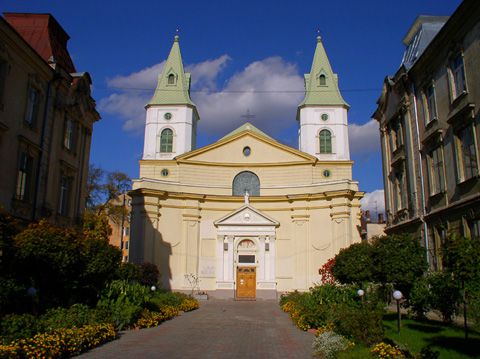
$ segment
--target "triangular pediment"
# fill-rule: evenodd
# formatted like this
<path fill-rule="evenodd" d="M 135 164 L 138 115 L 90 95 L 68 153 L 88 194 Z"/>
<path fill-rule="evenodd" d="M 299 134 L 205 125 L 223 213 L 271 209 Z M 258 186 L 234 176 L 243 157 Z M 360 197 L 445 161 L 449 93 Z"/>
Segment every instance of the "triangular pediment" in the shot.
<path fill-rule="evenodd" d="M 214 222 L 216 226 L 273 226 L 277 227 L 279 223 L 265 214 L 249 205 L 245 205 L 240 208 L 218 220 Z"/>
<path fill-rule="evenodd" d="M 227 165 L 232 164 L 256 165 L 267 164 L 315 163 L 317 159 L 315 157 L 278 142 L 249 124 L 245 124 L 237 130 L 233 131 L 228 135 L 216 142 L 212 144 L 176 157 L 176 161 L 194 163 L 198 162 L 205 163 L 214 163 Z M 248 156 L 244 151 L 247 147 L 249 150 Z"/>

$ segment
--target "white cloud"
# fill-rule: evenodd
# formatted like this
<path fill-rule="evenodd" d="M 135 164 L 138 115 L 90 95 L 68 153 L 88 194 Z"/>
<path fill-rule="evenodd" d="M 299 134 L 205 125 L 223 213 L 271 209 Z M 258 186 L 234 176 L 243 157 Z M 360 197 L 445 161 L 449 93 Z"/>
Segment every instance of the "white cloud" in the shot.
<path fill-rule="evenodd" d="M 377 189 L 377 190 L 365 194 L 365 195 L 361 200 L 361 206 L 362 210 L 369 210 L 371 214 L 385 213 L 385 209 L 384 190 L 382 189 Z"/>
<path fill-rule="evenodd" d="M 372 119 L 368 122 L 362 125 L 352 124 L 349 125 L 349 132 L 350 154 L 362 154 L 364 155 L 373 152 L 380 152 L 380 139 L 379 126 L 377 121 Z"/>
<path fill-rule="evenodd" d="M 281 57 L 272 57 L 251 63 L 245 68 L 228 79 L 223 87 L 216 92 L 216 82 L 220 73 L 228 64 L 231 59 L 227 54 L 215 59 L 189 65 L 185 70 L 192 73 L 192 100 L 196 103 L 201 119 L 199 131 L 221 136 L 247 120 L 241 117 L 248 110 L 255 115 L 255 119 L 250 121 L 267 131 L 276 132 L 290 126 L 295 119 L 296 109 L 303 96 L 303 79 L 299 74 L 296 65 L 285 62 Z M 124 123 L 124 130 L 142 133 L 144 127 L 145 115 L 144 107 L 152 95 L 155 87 L 158 75 L 162 71 L 163 62 L 125 76 L 117 76 L 108 80 L 108 84 L 115 92 L 109 96 L 100 100 L 99 105 L 100 110 L 110 114 L 117 115 Z M 143 91 L 140 89 L 152 89 Z"/>

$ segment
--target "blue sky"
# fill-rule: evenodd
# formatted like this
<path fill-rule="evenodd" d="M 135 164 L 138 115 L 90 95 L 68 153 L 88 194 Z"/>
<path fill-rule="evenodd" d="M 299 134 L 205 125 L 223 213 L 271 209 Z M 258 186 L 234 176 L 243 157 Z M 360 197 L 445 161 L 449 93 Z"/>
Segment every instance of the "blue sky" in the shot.
<path fill-rule="evenodd" d="M 184 64 L 192 73 L 193 87 L 192 98 L 199 108 L 200 117 L 198 146 L 211 143 L 242 123 L 241 115 L 249 109 L 256 117 L 251 122 L 283 143 L 296 147 L 297 124 L 295 120 L 296 107 L 302 97 L 302 75 L 310 70 L 318 28 L 333 68 L 339 76 L 339 85 L 344 97 L 351 107 L 349 112 L 351 156 L 355 161 L 353 178 L 359 181 L 361 190 L 372 192 L 383 188 L 380 150 L 378 146 L 378 127 L 369 119 L 376 107 L 384 77 L 396 73 L 404 50 L 402 39 L 417 15 L 451 15 L 461 0 L 356 1 L 352 0 L 320 1 L 169 1 L 133 1 L 112 0 L 96 1 L 2 0 L 1 12 L 47 12 L 53 14 L 71 37 L 68 47 L 78 71 L 87 71 L 92 75 L 94 95 L 102 120 L 95 124 L 91 153 L 91 162 L 108 170 L 122 170 L 135 179 L 138 175 L 138 161 L 142 155 L 144 110 L 143 106 L 152 94 L 162 62 L 168 55 L 176 28 L 180 28 L 180 43 Z M 265 94 L 247 92 L 266 89 Z M 232 90 L 245 90 L 247 93 L 231 93 Z"/>

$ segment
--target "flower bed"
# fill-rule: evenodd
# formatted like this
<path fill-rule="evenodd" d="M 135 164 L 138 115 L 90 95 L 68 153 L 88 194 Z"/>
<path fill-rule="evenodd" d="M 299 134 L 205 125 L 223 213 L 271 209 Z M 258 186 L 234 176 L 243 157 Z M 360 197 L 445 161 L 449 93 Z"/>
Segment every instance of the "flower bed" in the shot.
<path fill-rule="evenodd" d="M 61 358 L 74 356 L 86 351 L 99 345 L 117 338 L 117 333 L 112 324 L 99 324 L 97 325 L 87 325 L 80 328 L 62 329 L 58 329 L 51 332 L 38 334 L 31 338 L 16 340 L 9 344 L 0 346 L 0 358 Z"/>

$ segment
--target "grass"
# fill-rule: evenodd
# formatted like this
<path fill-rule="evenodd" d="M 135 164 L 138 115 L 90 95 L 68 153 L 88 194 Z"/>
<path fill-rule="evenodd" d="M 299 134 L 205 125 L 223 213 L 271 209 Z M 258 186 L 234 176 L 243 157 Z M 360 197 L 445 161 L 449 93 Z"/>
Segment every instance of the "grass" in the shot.
<path fill-rule="evenodd" d="M 397 334 L 397 324 L 396 313 L 390 313 L 385 315 L 383 322 L 385 329 L 385 336 L 387 340 L 393 341 L 401 347 L 409 350 L 412 354 L 419 353 L 421 349 L 429 345 L 435 350 L 440 352 L 440 359 L 447 359 L 480 358 L 480 333 L 472 330 L 469 331 L 469 339 L 465 342 L 463 328 L 453 325 L 446 325 L 437 321 L 425 320 L 415 320 L 402 317 L 402 324 L 400 334 Z M 370 349 L 362 345 L 356 345 L 352 350 L 338 354 L 338 359 L 371 359 Z"/>

